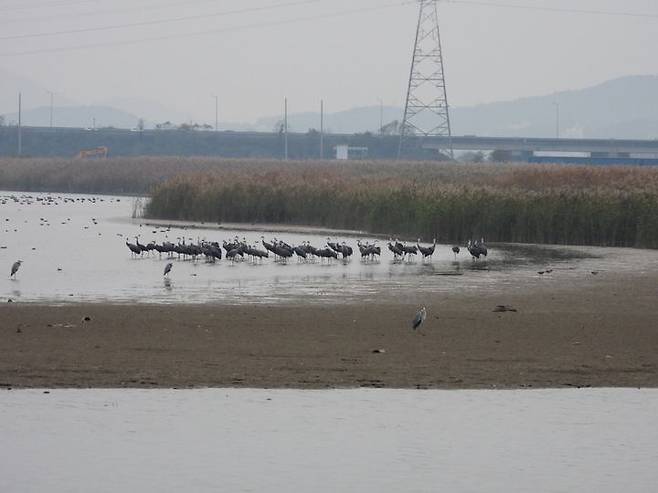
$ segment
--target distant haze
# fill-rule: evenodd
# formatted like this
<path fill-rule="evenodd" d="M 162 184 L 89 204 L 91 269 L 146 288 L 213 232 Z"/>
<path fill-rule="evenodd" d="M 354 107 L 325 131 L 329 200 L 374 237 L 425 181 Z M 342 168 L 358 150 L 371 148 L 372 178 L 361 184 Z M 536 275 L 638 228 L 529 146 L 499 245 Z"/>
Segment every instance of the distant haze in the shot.
<path fill-rule="evenodd" d="M 199 0 L 158 2 L 153 0 L 98 0 L 78 1 L 4 0 L 0 6 L 0 115 L 16 112 L 16 91 L 25 92 L 25 108 L 48 107 L 50 97 L 45 91 L 54 91 L 56 106 L 112 107 L 138 118 L 179 121 L 191 120 L 215 125 L 215 94 L 220 96 L 220 119 L 226 127 L 228 122 L 246 123 L 281 114 L 283 97 L 289 97 L 291 113 L 316 112 L 322 97 L 329 112 L 380 105 L 395 109 L 403 105 L 418 6 L 389 0 L 322 0 L 299 2 L 280 0 Z M 658 3 L 653 0 L 533 0 L 504 2 L 459 0 L 441 3 L 441 23 L 449 99 L 454 108 L 585 88 L 627 75 L 658 74 L 658 59 L 653 48 L 658 45 Z M 615 15 L 534 10 L 538 7 L 619 12 Z M 30 35 L 66 31 L 70 33 L 35 37 Z M 148 38 L 162 39 L 131 44 L 120 44 Z M 506 8 L 509 3 L 533 8 Z M 457 112 L 454 125 L 461 126 Z M 190 35 L 208 30 L 211 34 Z M 353 10 L 376 8 L 358 13 Z M 132 27 L 114 27 L 142 23 Z"/>
<path fill-rule="evenodd" d="M 558 122 L 560 136 L 572 138 L 621 138 L 658 139 L 658 76 L 633 76 L 617 79 L 589 88 L 509 101 L 465 107 L 452 107 L 451 112 L 453 135 L 547 137 L 556 135 Z M 54 108 L 55 126 L 136 128 L 140 119 L 137 114 L 107 106 L 67 106 Z M 354 108 L 325 114 L 325 128 L 328 132 L 343 133 L 378 132 L 380 117 L 385 124 L 401 118 L 403 107 L 374 105 Z M 272 132 L 280 120 L 280 115 L 274 115 L 251 122 L 222 122 L 222 129 Z M 319 128 L 320 116 L 318 112 L 289 114 L 289 129 L 295 133 Z M 50 107 L 42 106 L 24 111 L 23 120 L 29 126 L 49 126 Z M 145 128 L 153 128 L 156 122 L 168 121 L 181 123 L 174 113 L 167 113 L 155 104 L 152 112 L 140 113 L 145 116 Z M 8 124 L 17 121 L 17 113 L 5 114 Z M 558 118 L 556 105 L 559 105 L 559 123 Z"/>

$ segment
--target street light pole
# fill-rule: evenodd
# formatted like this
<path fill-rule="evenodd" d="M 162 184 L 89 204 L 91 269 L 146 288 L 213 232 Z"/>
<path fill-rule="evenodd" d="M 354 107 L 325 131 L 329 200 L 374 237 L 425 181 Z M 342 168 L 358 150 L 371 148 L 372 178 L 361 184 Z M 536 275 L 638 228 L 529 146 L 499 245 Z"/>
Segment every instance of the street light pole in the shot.
<path fill-rule="evenodd" d="M 320 159 L 323 160 L 324 158 L 324 104 L 323 100 L 321 100 L 320 105 Z"/>
<path fill-rule="evenodd" d="M 216 95 L 211 96 L 215 99 L 215 130 L 217 133 L 218 129 L 218 105 L 219 97 Z"/>
<path fill-rule="evenodd" d="M 287 162 L 288 158 L 288 101 L 287 96 L 284 100 L 284 158 Z"/>
<path fill-rule="evenodd" d="M 380 117 L 379 134 L 382 135 L 383 135 L 383 100 L 380 98 L 378 98 L 378 100 L 380 104 Z"/>
<path fill-rule="evenodd" d="M 50 90 L 46 91 L 50 96 L 50 102 L 49 127 L 52 128 L 53 126 L 54 97 L 54 92 Z"/>
<path fill-rule="evenodd" d="M 554 102 L 554 104 L 556 108 L 556 138 L 560 139 L 560 105 L 558 102 Z"/>
<path fill-rule="evenodd" d="M 18 156 L 21 157 L 22 153 L 22 95 L 19 91 L 18 98 L 18 125 L 17 132 L 18 130 L 17 141 L 18 139 L 17 145 L 18 149 L 17 150 Z"/>

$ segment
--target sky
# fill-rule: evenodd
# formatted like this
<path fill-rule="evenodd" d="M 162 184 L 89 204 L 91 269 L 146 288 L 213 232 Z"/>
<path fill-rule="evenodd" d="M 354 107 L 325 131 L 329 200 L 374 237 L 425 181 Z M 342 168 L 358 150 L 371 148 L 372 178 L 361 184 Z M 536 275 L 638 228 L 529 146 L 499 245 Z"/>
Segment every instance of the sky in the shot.
<path fill-rule="evenodd" d="M 290 112 L 316 111 L 322 98 L 330 113 L 362 105 L 404 105 L 418 6 L 411 0 L 0 0 L 0 70 L 28 79 L 55 93 L 55 100 L 84 104 L 115 103 L 139 114 L 146 101 L 158 102 L 187 120 L 215 123 L 215 95 L 219 96 L 220 120 L 242 122 L 282 113 L 284 96 L 289 99 Z M 450 106 L 466 106 L 585 87 L 624 75 L 658 74 L 658 2 L 651 0 L 441 0 L 440 23 Z M 49 97 L 44 93 L 42 101 L 27 102 L 27 106 L 46 105 Z M 559 9 L 605 12 L 566 12 Z"/>

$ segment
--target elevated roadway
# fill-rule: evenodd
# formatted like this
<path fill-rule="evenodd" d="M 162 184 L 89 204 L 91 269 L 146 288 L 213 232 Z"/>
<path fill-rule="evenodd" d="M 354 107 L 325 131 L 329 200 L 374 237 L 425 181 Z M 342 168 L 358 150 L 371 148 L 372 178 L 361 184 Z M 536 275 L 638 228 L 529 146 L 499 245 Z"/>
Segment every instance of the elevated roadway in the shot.
<path fill-rule="evenodd" d="M 438 149 L 445 148 L 451 144 L 454 150 L 483 151 L 501 150 L 516 154 L 555 153 L 585 153 L 593 157 L 627 157 L 634 156 L 658 159 L 658 139 L 650 140 L 608 139 L 574 139 L 562 138 L 484 137 L 468 136 L 439 137 L 429 138 L 424 141 L 423 147 L 430 149 Z"/>

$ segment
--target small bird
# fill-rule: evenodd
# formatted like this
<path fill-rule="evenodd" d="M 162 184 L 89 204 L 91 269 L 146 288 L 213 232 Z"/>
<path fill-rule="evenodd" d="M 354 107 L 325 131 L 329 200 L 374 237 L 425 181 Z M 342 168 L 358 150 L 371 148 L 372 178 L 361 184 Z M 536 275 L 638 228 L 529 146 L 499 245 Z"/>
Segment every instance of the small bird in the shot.
<path fill-rule="evenodd" d="M 419 328 L 425 320 L 427 315 L 426 308 L 422 307 L 417 313 L 414 318 L 412 322 L 412 328 L 415 330 Z"/>
<path fill-rule="evenodd" d="M 22 262 L 20 259 L 13 264 L 11 269 L 11 273 L 10 277 L 16 278 L 15 277 L 15 276 L 20 267 L 22 263 Z"/>
<path fill-rule="evenodd" d="M 452 249 L 453 254 L 454 252 L 454 254 L 456 260 L 457 256 L 460 252 L 461 251 L 459 246 L 453 246 Z"/>
<path fill-rule="evenodd" d="M 166 276 L 170 273 L 173 266 L 173 264 L 171 263 L 167 263 L 164 270 L 164 276 Z"/>

